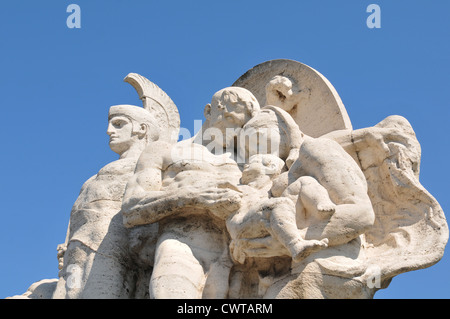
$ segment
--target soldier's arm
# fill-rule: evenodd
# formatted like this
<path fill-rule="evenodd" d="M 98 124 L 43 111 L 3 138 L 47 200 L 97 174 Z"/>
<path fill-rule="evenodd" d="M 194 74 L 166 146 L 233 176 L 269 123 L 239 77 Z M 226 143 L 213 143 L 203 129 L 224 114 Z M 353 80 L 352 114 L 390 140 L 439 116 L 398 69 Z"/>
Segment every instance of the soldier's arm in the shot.
<path fill-rule="evenodd" d="M 130 179 L 126 187 L 122 204 L 122 213 L 124 217 L 124 222 L 134 216 L 138 216 L 145 208 L 145 203 L 150 202 L 161 193 L 162 179 L 162 171 L 164 168 L 166 152 L 170 152 L 171 145 L 163 142 L 152 142 L 142 153 L 137 163 L 134 175 Z M 129 227 L 133 225 L 125 225 Z"/>

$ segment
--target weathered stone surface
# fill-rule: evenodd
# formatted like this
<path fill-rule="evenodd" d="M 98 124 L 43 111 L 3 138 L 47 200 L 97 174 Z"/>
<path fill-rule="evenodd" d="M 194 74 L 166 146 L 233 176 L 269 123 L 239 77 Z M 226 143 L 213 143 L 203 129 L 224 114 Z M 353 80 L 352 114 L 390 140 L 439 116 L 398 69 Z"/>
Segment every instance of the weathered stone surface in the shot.
<path fill-rule="evenodd" d="M 24 294 L 5 298 L 7 299 L 52 299 L 54 291 L 57 285 L 58 279 L 44 279 L 39 281 L 32 284 L 27 290 Z"/>
<path fill-rule="evenodd" d="M 131 74 L 124 80 L 134 86 L 143 102 L 144 108 L 128 105 L 113 106 L 110 110 L 108 132 L 111 149 L 121 157 L 106 166 L 84 184 L 72 209 L 66 241 L 58 247 L 59 279 L 37 282 L 23 295 L 11 297 L 28 299 L 43 298 L 372 298 L 378 289 L 386 288 L 393 277 L 404 272 L 429 267 L 441 259 L 449 236 L 446 218 L 439 204 L 419 182 L 421 148 L 410 123 L 402 116 L 390 116 L 372 127 L 353 129 L 344 106 L 332 85 L 317 71 L 296 61 L 276 60 L 260 64 L 243 75 L 233 85 L 215 93 L 204 111 L 205 121 L 197 135 L 188 140 L 176 141 L 180 123 L 176 106 L 160 88 L 141 75 Z"/>
<path fill-rule="evenodd" d="M 251 91 L 262 106 L 269 105 L 277 106 L 290 113 L 304 134 L 313 137 L 317 137 L 336 130 L 352 129 L 352 124 L 342 101 L 332 84 L 320 73 L 311 67 L 297 61 L 282 59 L 264 62 L 247 71 L 232 86 L 243 87 Z"/>

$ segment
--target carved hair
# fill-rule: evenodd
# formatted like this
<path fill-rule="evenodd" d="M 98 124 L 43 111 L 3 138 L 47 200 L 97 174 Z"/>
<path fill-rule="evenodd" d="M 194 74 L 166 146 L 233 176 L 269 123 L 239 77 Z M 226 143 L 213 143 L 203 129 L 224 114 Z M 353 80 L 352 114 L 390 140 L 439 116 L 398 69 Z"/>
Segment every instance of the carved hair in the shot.
<path fill-rule="evenodd" d="M 260 106 L 255 96 L 248 90 L 243 88 L 237 87 L 229 87 L 221 90 L 216 93 L 215 96 L 220 96 L 220 99 L 226 102 L 230 102 L 233 105 L 244 105 L 245 109 L 250 117 L 253 117 L 260 110 Z M 224 107 L 219 101 L 219 107 L 225 108 Z"/>

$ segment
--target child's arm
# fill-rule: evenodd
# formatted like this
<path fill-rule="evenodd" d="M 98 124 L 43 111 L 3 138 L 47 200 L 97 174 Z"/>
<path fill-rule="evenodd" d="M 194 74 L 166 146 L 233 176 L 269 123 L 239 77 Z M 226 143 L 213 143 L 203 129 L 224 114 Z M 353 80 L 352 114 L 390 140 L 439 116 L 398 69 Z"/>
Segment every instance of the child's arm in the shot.
<path fill-rule="evenodd" d="M 279 197 L 284 196 L 283 192 L 287 190 L 289 182 L 288 176 L 288 172 L 284 172 L 277 177 L 273 179 L 271 190 L 270 190 L 273 197 Z"/>

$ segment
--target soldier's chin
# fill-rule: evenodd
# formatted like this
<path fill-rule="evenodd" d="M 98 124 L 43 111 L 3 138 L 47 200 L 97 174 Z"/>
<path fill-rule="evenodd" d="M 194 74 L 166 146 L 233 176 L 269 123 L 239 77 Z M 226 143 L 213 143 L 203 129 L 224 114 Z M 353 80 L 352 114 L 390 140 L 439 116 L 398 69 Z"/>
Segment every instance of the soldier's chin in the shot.
<path fill-rule="evenodd" d="M 126 147 L 124 147 L 123 143 L 117 142 L 113 140 L 109 142 L 109 146 L 112 151 L 120 155 L 121 154 L 124 152 Z"/>

